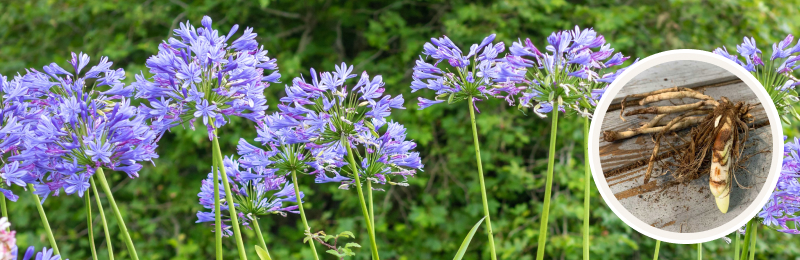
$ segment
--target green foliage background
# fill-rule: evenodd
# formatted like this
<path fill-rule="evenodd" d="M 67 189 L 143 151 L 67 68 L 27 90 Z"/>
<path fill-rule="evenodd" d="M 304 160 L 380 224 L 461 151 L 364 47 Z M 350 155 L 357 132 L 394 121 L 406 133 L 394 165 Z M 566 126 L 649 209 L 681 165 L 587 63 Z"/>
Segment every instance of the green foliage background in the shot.
<path fill-rule="evenodd" d="M 622 1 L 600 0 L 578 1 L 404 1 L 398 2 L 370 1 L 185 1 L 0 1 L 0 74 L 11 75 L 54 62 L 64 65 L 71 52 L 87 52 L 95 61 L 103 54 L 127 71 L 127 81 L 144 68 L 144 60 L 157 52 L 157 45 L 171 35 L 171 30 L 188 19 L 197 25 L 204 14 L 212 17 L 216 27 L 225 32 L 232 24 L 255 27 L 259 42 L 277 58 L 285 83 L 311 69 L 332 70 L 334 64 L 344 61 L 373 75 L 383 74 L 389 95 L 404 94 L 409 109 L 395 113 L 391 118 L 406 125 L 422 154 L 426 169 L 410 181 L 411 187 L 392 187 L 376 194 L 376 218 L 379 247 L 384 259 L 451 259 L 469 229 L 482 215 L 466 102 L 417 111 L 416 97 L 433 93 L 409 93 L 411 69 L 426 40 L 445 34 L 465 48 L 492 32 L 505 42 L 530 37 L 541 48 L 549 32 L 578 26 L 595 28 L 618 50 L 637 58 L 666 50 L 688 48 L 711 50 L 721 44 L 732 48 L 745 36 L 754 36 L 762 49 L 789 33 L 800 33 L 799 1 Z M 138 179 L 131 180 L 119 172 L 110 178 L 142 259 L 210 259 L 214 249 L 211 227 L 195 224 L 200 181 L 211 169 L 210 143 L 204 131 L 176 129 L 161 140 L 156 167 L 146 167 Z M 498 100 L 479 103 L 478 124 L 499 258 L 506 259 L 534 259 L 547 155 L 549 121 L 526 115 Z M 580 259 L 583 200 L 583 159 L 582 125 L 578 118 L 566 118 L 559 123 L 557 160 L 547 254 L 549 259 Z M 362 246 L 356 259 L 369 259 L 368 243 L 355 191 L 337 190 L 337 185 L 316 185 L 310 177 L 301 180 L 311 227 L 333 233 L 351 229 Z M 594 190 L 591 206 L 592 257 L 596 259 L 651 259 L 655 241 L 632 230 L 610 211 Z M 82 198 L 62 196 L 49 198 L 45 205 L 63 253 L 70 259 L 87 259 L 89 254 Z M 298 216 L 266 218 L 262 223 L 273 259 L 309 259 L 309 248 L 303 245 Z M 21 245 L 48 245 L 30 197 L 23 195 L 20 202 L 10 205 L 10 217 Z M 757 259 L 787 259 L 800 257 L 800 238 L 769 230 L 759 232 Z M 223 152 L 234 153 L 238 138 L 254 139 L 253 123 L 236 118 L 220 132 Z M 662 244 L 661 259 L 687 259 L 695 256 L 694 246 Z M 731 258 L 733 248 L 720 240 L 704 244 L 704 256 L 709 259 Z M 485 235 L 476 235 L 465 259 L 488 259 Z M 273 108 L 284 91 L 281 83 L 269 88 L 268 99 Z M 121 239 L 114 236 L 115 252 L 120 259 L 128 258 Z M 232 239 L 225 239 L 226 258 L 235 258 L 236 250 Z M 100 228 L 95 228 L 100 256 L 107 254 Z M 249 249 L 257 242 L 249 229 L 245 238 Z M 796 130 L 787 128 L 787 134 L 797 134 Z M 252 249 L 249 258 L 256 259 Z"/>

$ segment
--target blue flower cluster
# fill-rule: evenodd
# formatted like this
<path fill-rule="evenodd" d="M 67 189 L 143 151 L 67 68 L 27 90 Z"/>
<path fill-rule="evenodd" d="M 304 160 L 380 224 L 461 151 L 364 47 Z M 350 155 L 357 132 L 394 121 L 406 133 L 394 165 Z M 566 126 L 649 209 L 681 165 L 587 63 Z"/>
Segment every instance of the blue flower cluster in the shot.
<path fill-rule="evenodd" d="M 800 153 L 800 139 L 796 138 L 784 144 L 784 158 L 778 183 L 775 190 L 771 195 L 769 202 L 764 206 L 758 217 L 762 218 L 764 225 L 775 227 L 781 232 L 792 234 L 800 234 L 800 230 L 798 230 L 798 224 L 800 224 L 800 216 L 796 213 L 800 212 L 800 183 L 797 178 L 800 178 L 800 156 L 797 155 Z M 784 140 L 788 139 L 784 136 Z"/>
<path fill-rule="evenodd" d="M 241 199 L 235 202 L 240 215 L 282 212 L 293 212 L 298 206 L 283 206 L 283 202 L 297 202 L 292 183 L 286 180 L 286 176 L 293 172 L 314 175 L 316 183 L 341 183 L 343 188 L 353 185 L 353 172 L 348 162 L 346 145 L 353 147 L 354 155 L 361 163 L 356 167 L 360 176 L 380 184 L 404 185 L 406 177 L 415 175 L 416 170 L 423 167 L 418 153 L 410 151 L 417 147 L 414 142 L 406 140 L 405 127 L 395 122 L 386 120 L 392 109 L 404 109 L 402 96 L 392 97 L 384 94 L 382 76 L 371 77 L 363 72 L 355 85 L 349 91 L 345 82 L 358 76 L 351 74 L 353 67 L 343 64 L 335 66 L 335 72 L 317 72 L 311 68 L 310 83 L 302 77 L 293 78 L 292 84 L 286 86 L 286 96 L 281 98 L 278 112 L 268 115 L 257 121 L 257 136 L 253 141 L 260 143 L 261 147 L 240 139 L 237 149 L 240 157 L 237 162 L 226 160 L 224 165 L 234 187 L 254 186 L 253 190 L 275 192 L 269 199 L 263 199 L 261 195 L 249 196 L 239 188 L 234 188 Z M 199 195 L 202 206 L 213 210 L 213 180 L 205 180 Z M 213 212 L 198 212 L 198 223 L 214 221 Z M 400 176 L 402 180 L 391 180 L 391 176 Z M 385 125 L 384 135 L 377 135 Z M 223 202 L 223 210 L 229 205 Z M 269 208 L 263 212 L 259 208 Z"/>
<path fill-rule="evenodd" d="M 613 50 L 602 35 L 598 35 L 593 29 L 581 29 L 576 26 L 574 30 L 554 32 L 546 39 L 549 45 L 545 47 L 545 52 L 541 52 L 530 39 L 514 42 L 500 67 L 500 71 L 495 81 L 500 83 L 508 97 L 521 92 L 519 107 L 533 108 L 534 112 L 540 115 L 551 112 L 554 107 L 564 113 L 568 107 L 588 117 L 596 104 L 603 95 L 607 86 L 625 69 L 614 69 L 621 65 L 629 58 Z M 534 105 L 533 100 L 539 101 Z"/>
<path fill-rule="evenodd" d="M 418 97 L 420 110 L 426 108 L 434 104 L 441 103 L 446 100 L 450 103 L 471 98 L 475 101 L 480 101 L 479 97 L 487 98 L 496 96 L 498 92 L 491 87 L 493 75 L 497 74 L 497 56 L 505 50 L 504 42 L 493 44 L 496 35 L 492 34 L 483 39 L 479 44 L 473 44 L 466 56 L 447 36 L 437 39 L 432 37 L 431 42 L 425 43 L 422 54 L 435 60 L 433 64 L 427 63 L 425 58 L 421 57 L 417 60 L 412 77 L 413 81 L 411 85 L 412 92 L 427 88 L 436 91 L 436 100 L 431 100 Z M 441 69 L 437 66 L 445 59 L 451 68 Z"/>
<path fill-rule="evenodd" d="M 81 74 L 91 59 L 87 54 L 73 54 L 70 63 L 73 69 L 71 73 L 54 63 L 44 67 L 42 72 L 30 68 L 25 75 L 18 75 L 9 81 L 6 77 L 0 75 L 0 87 L 3 93 L 2 108 L 2 123 L 0 148 L 8 160 L 0 171 L 0 176 L 7 188 L 13 184 L 24 187 L 30 184 L 34 186 L 36 194 L 43 197 L 42 202 L 50 195 L 58 195 L 62 192 L 82 196 L 89 187 L 89 179 L 99 167 L 125 172 L 132 178 L 138 177 L 138 172 L 142 167 L 141 163 L 158 157 L 155 151 L 158 134 L 146 122 L 141 110 L 130 104 L 134 89 L 122 83 L 126 73 L 121 69 L 111 69 L 112 63 L 103 56 L 98 64 Z M 7 189 L 0 188 L 6 198 L 16 202 L 17 196 Z"/>
<path fill-rule="evenodd" d="M 570 108 L 586 116 L 590 115 L 608 85 L 626 69 L 615 69 L 629 58 L 611 48 L 602 35 L 598 35 L 593 29 L 581 29 L 577 27 L 573 30 L 554 32 L 547 38 L 548 44 L 543 53 L 528 39 L 513 42 L 507 54 L 501 58 L 497 58 L 505 51 L 505 43 L 492 44 L 496 35 L 489 35 L 479 44 L 473 44 L 466 56 L 450 39 L 445 36 L 425 44 L 422 54 L 435 60 L 433 64 L 428 63 L 421 57 L 414 68 L 412 92 L 425 88 L 436 91 L 436 99 L 432 100 L 419 97 L 419 108 L 423 109 L 446 100 L 450 103 L 471 97 L 478 102 L 480 97 L 487 98 L 503 98 L 512 106 L 519 100 L 519 108 L 533 108 L 534 112 L 542 116 L 552 111 L 554 104 L 563 112 Z M 438 66 L 443 60 L 447 60 L 451 68 L 443 69 Z"/>
<path fill-rule="evenodd" d="M 220 209 L 226 212 L 231 205 L 237 208 L 237 213 L 242 225 L 249 226 L 249 221 L 254 221 L 255 217 L 272 214 L 286 215 L 287 212 L 296 213 L 297 205 L 284 205 L 284 203 L 294 203 L 296 199 L 292 183 L 288 182 L 284 175 L 278 175 L 273 171 L 267 171 L 263 168 L 247 168 L 243 170 L 238 162 L 227 156 L 223 162 L 234 197 L 233 205 L 226 201 L 220 201 Z M 215 222 L 213 172 L 208 174 L 208 178 L 202 181 L 201 190 L 198 194 L 201 206 L 212 211 L 209 212 L 197 212 L 197 223 Z M 230 219 L 224 219 L 222 228 L 224 236 L 232 236 L 231 225 L 226 223 Z M 220 194 L 225 194 L 221 184 L 218 185 Z M 301 191 L 300 196 L 304 197 Z"/>
<path fill-rule="evenodd" d="M 761 57 L 762 52 L 757 46 L 755 39 L 751 37 L 744 37 L 742 44 L 736 46 L 738 55 L 729 53 L 726 47 L 717 48 L 713 52 L 737 63 L 753 74 L 766 89 L 777 108 L 780 113 L 782 121 L 790 124 L 790 116 L 800 120 L 800 114 L 792 105 L 800 100 L 796 91 L 796 86 L 800 85 L 800 81 L 792 73 L 800 67 L 800 56 L 796 55 L 800 52 L 800 41 L 791 46 L 794 39 L 793 35 L 789 35 L 782 40 L 772 44 L 772 53 L 769 60 L 765 62 Z"/>
<path fill-rule="evenodd" d="M 229 41 L 238 29 L 238 25 L 233 26 L 227 35 L 223 35 L 217 30 L 212 28 L 212 20 L 207 16 L 201 20 L 202 27 L 196 28 L 188 22 L 181 24 L 181 28 L 175 30 L 175 38 L 171 38 L 160 45 L 158 54 L 148 59 L 146 65 L 154 75 L 150 80 L 138 74 L 133 85 L 138 91 L 137 98 L 146 98 L 149 102 L 149 106 L 143 106 L 148 119 L 163 132 L 178 124 L 187 123 L 194 127 L 194 121 L 201 117 L 209 132 L 209 138 L 213 137 L 213 130 L 227 124 L 226 116 L 238 116 L 255 121 L 263 119 L 267 108 L 264 90 L 271 83 L 279 82 L 280 76 L 277 69 L 276 59 L 267 57 L 267 51 L 255 41 L 257 34 L 252 32 L 254 28 L 247 28 L 239 38 L 229 43 Z M 265 71 L 274 71 L 265 76 Z"/>

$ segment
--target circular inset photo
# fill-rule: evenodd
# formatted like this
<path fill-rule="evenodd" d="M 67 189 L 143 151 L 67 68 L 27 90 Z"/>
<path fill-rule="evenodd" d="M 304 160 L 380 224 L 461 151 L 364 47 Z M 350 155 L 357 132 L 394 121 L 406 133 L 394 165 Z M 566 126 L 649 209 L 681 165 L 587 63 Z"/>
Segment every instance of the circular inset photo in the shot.
<path fill-rule="evenodd" d="M 736 63 L 709 52 L 694 50 L 678 50 L 657 54 L 632 65 L 609 87 L 594 116 L 590 131 L 590 163 L 599 190 L 605 201 L 623 221 L 640 232 L 656 239 L 674 243 L 694 243 L 705 242 L 725 236 L 742 226 L 761 209 L 776 186 L 782 157 L 782 131 L 779 116 L 767 92 L 750 73 Z"/>

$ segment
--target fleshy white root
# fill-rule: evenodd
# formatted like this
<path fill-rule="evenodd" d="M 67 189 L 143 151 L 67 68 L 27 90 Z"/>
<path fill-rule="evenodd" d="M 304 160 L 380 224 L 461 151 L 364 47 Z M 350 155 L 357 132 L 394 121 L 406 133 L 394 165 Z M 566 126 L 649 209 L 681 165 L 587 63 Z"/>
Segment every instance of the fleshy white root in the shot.
<path fill-rule="evenodd" d="M 726 213 L 729 207 L 731 187 L 730 176 L 731 157 L 733 144 L 733 123 L 731 119 L 724 115 L 720 115 L 715 120 L 715 126 L 718 130 L 712 149 L 712 161 L 710 171 L 709 185 L 712 193 L 715 197 L 716 203 L 719 209 L 722 213 Z"/>

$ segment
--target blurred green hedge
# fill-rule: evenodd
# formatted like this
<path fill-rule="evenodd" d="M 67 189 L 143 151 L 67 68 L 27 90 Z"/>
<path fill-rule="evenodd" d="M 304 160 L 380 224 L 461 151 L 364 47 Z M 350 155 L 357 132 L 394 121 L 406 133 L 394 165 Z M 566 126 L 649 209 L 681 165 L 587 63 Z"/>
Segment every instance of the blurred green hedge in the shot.
<path fill-rule="evenodd" d="M 636 58 L 679 47 L 710 50 L 723 44 L 731 48 L 745 36 L 754 36 L 763 50 L 787 34 L 800 31 L 799 1 L 786 2 L 718 0 L 702 1 L 520 1 L 319 1 L 125 1 L 0 1 L 0 74 L 9 76 L 54 62 L 64 65 L 71 52 L 85 52 L 97 60 L 102 54 L 127 71 L 127 82 L 145 68 L 144 62 L 182 21 L 190 20 L 197 25 L 204 14 L 212 17 L 216 27 L 224 31 L 234 24 L 256 28 L 259 42 L 277 59 L 285 83 L 311 69 L 330 70 L 341 61 L 355 65 L 357 73 L 366 68 L 371 75 L 383 74 L 389 95 L 404 94 L 407 110 L 396 112 L 391 118 L 405 124 L 423 156 L 426 169 L 410 181 L 411 187 L 394 187 L 376 194 L 376 219 L 381 255 L 386 259 L 451 259 L 469 229 L 482 215 L 465 102 L 417 111 L 416 97 L 433 93 L 409 93 L 411 69 L 426 40 L 445 34 L 465 48 L 492 32 L 506 43 L 529 36 L 540 48 L 546 46 L 546 36 L 553 30 L 571 29 L 575 25 L 595 28 L 617 49 Z M 146 167 L 138 179 L 128 179 L 123 173 L 112 176 L 115 191 L 142 259 L 210 259 L 214 249 L 210 227 L 195 224 L 200 181 L 210 170 L 210 145 L 204 132 L 177 128 L 162 139 L 155 167 Z M 524 114 L 498 100 L 479 103 L 478 125 L 500 259 L 533 259 L 536 249 L 550 121 Z M 580 120 L 570 118 L 561 120 L 548 247 L 548 259 L 580 259 L 583 200 L 583 146 Z M 355 259 L 368 259 L 368 243 L 354 191 L 337 190 L 337 185 L 316 185 L 311 178 L 302 178 L 311 228 L 332 233 L 351 229 L 364 247 Z M 591 211 L 592 257 L 596 259 L 651 259 L 655 241 L 630 229 L 609 210 L 594 191 Z M 62 196 L 49 198 L 45 205 L 64 256 L 71 259 L 87 259 L 89 254 L 82 198 Z M 309 247 L 301 245 L 301 225 L 297 216 L 272 217 L 263 221 L 267 243 L 275 259 L 309 259 Z M 18 203 L 10 205 L 10 217 L 21 245 L 47 245 L 32 199 L 24 194 Z M 757 259 L 787 259 L 800 257 L 800 239 L 776 231 L 760 231 Z M 253 123 L 235 118 L 221 132 L 223 152 L 233 154 L 238 138 L 254 139 Z M 661 259 L 687 259 L 695 256 L 694 246 L 662 244 Z M 731 257 L 733 248 L 721 240 L 704 244 L 707 259 L 723 259 Z M 477 234 L 465 259 L 488 259 L 485 237 Z M 281 83 L 268 88 L 269 103 L 274 107 L 284 90 Z M 115 236 L 115 251 L 120 260 L 128 257 L 121 239 Z M 99 226 L 95 231 L 101 257 L 107 253 Z M 225 239 L 226 259 L 235 257 L 233 240 Z M 251 230 L 245 232 L 249 249 L 256 243 Z"/>

